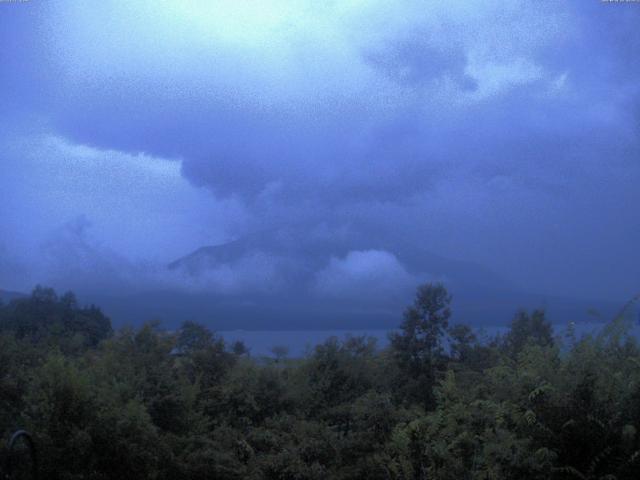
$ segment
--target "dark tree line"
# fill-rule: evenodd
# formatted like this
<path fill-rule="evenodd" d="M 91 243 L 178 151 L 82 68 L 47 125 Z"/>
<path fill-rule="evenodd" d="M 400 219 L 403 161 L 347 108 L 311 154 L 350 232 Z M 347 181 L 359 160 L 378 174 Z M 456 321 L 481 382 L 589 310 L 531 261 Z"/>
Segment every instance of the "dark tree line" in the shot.
<path fill-rule="evenodd" d="M 597 336 L 558 341 L 542 311 L 517 313 L 507 334 L 481 343 L 467 325 L 450 325 L 451 297 L 440 283 L 419 286 L 414 303 L 406 310 L 399 332 L 391 336 L 389 348 L 379 349 L 373 339 L 362 337 L 332 338 L 319 345 L 305 358 L 291 359 L 277 353 L 274 359 L 254 359 L 241 343 L 230 345 L 202 325 L 186 321 L 178 332 L 167 332 L 151 322 L 138 329 L 126 328 L 113 332 L 108 319 L 95 307 L 80 307 L 72 293 L 58 297 L 51 289 L 37 288 L 31 297 L 0 306 L 0 452 L 10 432 L 22 426 L 33 432 L 40 453 L 42 478 L 61 479 L 403 479 L 640 479 L 640 347 L 626 332 L 622 316 Z"/>

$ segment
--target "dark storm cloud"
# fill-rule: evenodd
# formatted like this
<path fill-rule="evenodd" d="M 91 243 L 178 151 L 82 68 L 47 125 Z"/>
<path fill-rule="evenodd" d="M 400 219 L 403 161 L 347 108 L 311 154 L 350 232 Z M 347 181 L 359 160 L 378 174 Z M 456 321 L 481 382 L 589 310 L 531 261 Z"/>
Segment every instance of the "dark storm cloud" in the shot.
<path fill-rule="evenodd" d="M 634 254 L 640 228 L 630 206 L 640 204 L 639 82 L 640 8 L 591 2 L 453 2 L 446 7 L 407 2 L 392 6 L 373 1 L 349 10 L 331 6 L 325 12 L 296 10 L 261 37 L 261 24 L 254 25 L 255 37 L 245 28 L 213 22 L 200 31 L 196 27 L 167 29 L 167 19 L 146 3 L 121 7 L 106 3 L 100 6 L 47 6 L 43 13 L 5 12 L 17 20 L 1 37 L 12 49 L 4 49 L 2 86 L 18 85 L 13 93 L 3 87 L 8 119 L 29 111 L 54 134 L 97 151 L 120 151 L 122 163 L 145 151 L 144 161 L 180 161 L 182 174 L 192 185 L 211 191 L 210 202 L 236 202 L 241 222 L 222 222 L 228 236 L 291 226 L 311 231 L 320 224 L 333 233 L 344 232 L 353 252 L 379 252 L 385 261 L 397 255 L 403 272 L 414 260 L 406 243 L 418 243 L 449 256 L 471 259 L 489 265 L 507 277 L 541 290 L 559 290 L 576 295 L 597 291 L 598 276 L 614 272 L 617 279 L 604 296 L 631 289 L 639 280 L 640 262 Z M 340 273 L 358 256 L 347 248 L 320 271 Z M 264 264 L 257 253 L 237 268 L 248 272 L 253 265 Z M 212 274 L 223 285 L 224 272 Z"/>
<path fill-rule="evenodd" d="M 259 76 L 248 66 L 213 49 L 211 55 L 223 58 L 211 61 L 210 88 L 217 93 L 212 95 L 187 76 L 183 89 L 162 88 L 163 79 L 135 79 L 116 75 L 60 86 L 64 107 L 54 113 L 59 129 L 76 141 L 123 150 L 149 152 L 160 156 L 183 158 L 185 175 L 198 185 L 208 185 L 218 195 L 238 194 L 252 200 L 263 191 L 278 190 L 284 197 L 318 195 L 318 201 L 360 198 L 396 197 L 409 195 L 429 187 L 435 178 L 458 168 L 498 175 L 514 175 L 554 183 L 555 178 L 537 178 L 539 170 L 562 175 L 565 168 L 575 168 L 581 143 L 589 153 L 593 141 L 602 143 L 591 156 L 601 159 L 607 148 L 615 150 L 620 131 L 630 127 L 623 122 L 634 121 L 629 111 L 638 97 L 632 82 L 637 70 L 628 54 L 637 38 L 629 30 L 631 11 L 624 15 L 600 9 L 588 13 L 570 12 L 579 32 L 568 38 L 549 38 L 545 45 L 526 50 L 541 71 L 536 78 L 517 79 L 528 67 L 507 61 L 495 72 L 487 71 L 488 84 L 503 75 L 506 84 L 476 102 L 473 96 L 481 86 L 469 90 L 459 83 L 462 77 L 476 83 L 483 82 L 468 71 L 467 44 L 450 47 L 432 45 L 427 32 L 400 33 L 361 52 L 359 69 L 372 68 L 399 85 L 363 83 L 362 90 L 341 98 L 340 92 L 323 92 L 320 80 L 309 79 L 316 95 L 294 104 L 290 94 L 259 104 L 271 92 L 261 89 Z M 216 66 L 227 71 L 238 70 L 238 77 L 218 84 Z M 565 75 L 565 92 L 550 94 L 554 79 L 560 83 Z M 453 26 L 440 32 L 453 42 L 457 32 Z M 448 105 L 463 97 L 469 92 L 468 105 Z M 557 59 L 556 51 L 573 52 L 570 58 Z M 625 161 L 625 156 L 613 151 L 615 161 Z M 618 28 L 632 35 L 624 42 Z M 165 78 L 167 82 L 181 82 L 180 76 Z M 585 59 L 590 59 L 591 75 L 585 69 Z M 371 93 L 382 88 L 379 99 Z M 604 141 L 593 137 L 614 136 Z M 450 80 L 452 85 L 438 84 Z"/>

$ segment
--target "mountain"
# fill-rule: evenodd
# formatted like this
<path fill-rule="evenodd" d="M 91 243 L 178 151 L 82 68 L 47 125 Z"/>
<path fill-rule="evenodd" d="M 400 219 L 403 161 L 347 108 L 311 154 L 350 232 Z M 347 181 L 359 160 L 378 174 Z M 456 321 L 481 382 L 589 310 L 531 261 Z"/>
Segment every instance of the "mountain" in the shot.
<path fill-rule="evenodd" d="M 167 268 L 174 271 L 181 270 L 192 275 L 198 275 L 215 266 L 237 262 L 252 252 L 262 252 L 273 258 L 286 258 L 298 265 L 300 274 L 313 274 L 327 264 L 331 258 L 342 258 L 352 251 L 387 251 L 393 253 L 409 272 L 414 273 L 426 272 L 436 277 L 451 278 L 466 284 L 489 285 L 507 288 L 509 283 L 490 270 L 474 263 L 450 259 L 433 254 L 414 242 L 396 238 L 389 239 L 379 238 L 375 240 L 351 235 L 346 238 L 333 238 L 328 232 L 310 233 L 300 229 L 287 228 L 265 231 L 243 237 L 239 239 L 219 245 L 202 247 L 170 263 Z"/>
<path fill-rule="evenodd" d="M 399 326 L 404 308 L 412 301 L 415 288 L 421 281 L 442 280 L 453 295 L 453 320 L 477 326 L 506 325 L 518 308 L 545 308 L 551 320 L 557 322 L 598 320 L 587 312 L 597 309 L 605 320 L 614 314 L 618 306 L 607 302 L 589 301 L 531 293 L 518 288 L 485 267 L 473 263 L 445 258 L 426 251 L 422 246 L 397 239 L 372 239 L 299 229 L 272 229 L 219 245 L 204 246 L 168 264 L 166 272 L 174 278 L 174 287 L 117 297 L 92 298 L 87 300 L 101 305 L 116 324 L 133 323 L 155 318 L 171 329 L 185 320 L 200 321 L 217 330 L 389 329 Z M 330 294 L 318 287 L 320 278 L 324 280 L 335 281 Z M 352 291 L 351 280 L 364 286 Z M 394 282 L 402 282 L 402 288 L 394 288 Z M 378 264 L 367 264 L 371 261 L 382 262 Z"/>

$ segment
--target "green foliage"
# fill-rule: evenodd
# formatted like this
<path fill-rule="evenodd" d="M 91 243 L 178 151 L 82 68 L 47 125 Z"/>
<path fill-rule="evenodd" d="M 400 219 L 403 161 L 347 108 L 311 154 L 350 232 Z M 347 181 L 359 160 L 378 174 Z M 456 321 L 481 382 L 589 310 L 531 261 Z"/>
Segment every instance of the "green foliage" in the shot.
<path fill-rule="evenodd" d="M 80 308 L 74 294 L 70 292 L 66 293 L 59 298 L 53 289 L 37 286 L 29 298 L 13 300 L 7 306 L 0 306 L 0 333 L 5 332 L 10 333 L 18 339 L 26 339 L 33 343 L 46 343 L 50 346 L 56 346 L 65 352 L 70 354 L 79 353 L 89 348 L 97 346 L 99 342 L 109 337 L 112 333 L 111 321 L 95 306 L 84 307 Z"/>
<path fill-rule="evenodd" d="M 58 296 L 50 289 L 37 288 L 31 298 L 0 307 L 0 451 L 10 432 L 22 426 L 34 432 L 40 454 L 42 478 L 58 479 L 310 479 L 420 480 L 425 479 L 640 479 L 640 350 L 623 319 L 617 319 L 598 336 L 575 339 L 567 349 L 555 344 L 543 312 L 518 312 L 507 335 L 483 345 L 465 325 L 448 326 L 450 297 L 442 285 L 420 286 L 414 305 L 406 311 L 401 331 L 386 350 L 378 349 L 373 339 L 354 337 L 328 339 L 303 358 L 289 358 L 280 350 L 274 359 L 251 359 L 242 345 L 229 346 L 205 327 L 189 321 L 173 334 L 152 323 L 137 329 L 124 328 L 112 334 L 99 310 L 79 308 L 73 295 Z"/>
<path fill-rule="evenodd" d="M 511 323 L 511 328 L 509 332 L 503 340 L 503 348 L 506 353 L 514 357 L 528 345 L 548 346 L 554 343 L 552 330 L 552 326 L 546 319 L 544 311 L 540 310 L 534 310 L 530 316 L 526 311 L 522 310 L 517 313 Z"/>

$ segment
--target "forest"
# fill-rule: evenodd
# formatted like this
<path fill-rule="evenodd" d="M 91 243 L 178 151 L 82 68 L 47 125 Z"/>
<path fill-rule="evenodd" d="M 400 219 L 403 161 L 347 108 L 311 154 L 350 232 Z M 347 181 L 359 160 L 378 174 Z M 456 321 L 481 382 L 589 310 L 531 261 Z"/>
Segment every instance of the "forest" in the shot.
<path fill-rule="evenodd" d="M 15 299 L 0 308 L 0 462 L 5 460 L 9 435 L 20 428 L 32 433 L 37 450 L 40 479 L 250 479 L 308 480 L 323 479 L 413 480 L 440 479 L 640 479 L 640 345 L 629 333 L 629 320 L 622 313 L 596 334 L 579 338 L 570 330 L 561 338 L 556 337 L 542 310 L 516 312 L 507 334 L 480 341 L 469 326 L 449 322 L 455 304 L 443 284 L 434 283 L 418 286 L 413 304 L 399 314 L 400 325 L 384 349 L 367 337 L 332 338 L 316 346 L 303 358 L 287 358 L 284 351 L 270 358 L 255 358 L 241 342 L 230 344 L 203 325 L 187 321 L 176 331 L 165 331 L 158 322 L 113 331 L 110 321 L 97 306 L 81 307 L 72 292 L 60 296 L 51 289 L 38 286 L 28 298 Z"/>

